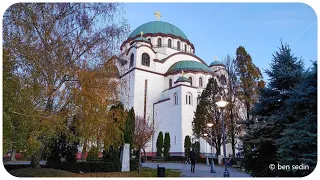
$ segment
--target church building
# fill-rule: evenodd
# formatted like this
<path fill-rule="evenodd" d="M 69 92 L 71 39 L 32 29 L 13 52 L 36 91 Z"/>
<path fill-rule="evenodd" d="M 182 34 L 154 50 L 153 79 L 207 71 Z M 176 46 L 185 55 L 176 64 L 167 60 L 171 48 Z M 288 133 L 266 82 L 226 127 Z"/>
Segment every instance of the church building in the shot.
<path fill-rule="evenodd" d="M 156 145 L 157 137 L 159 132 L 169 132 L 171 141 L 170 156 L 184 156 L 184 140 L 187 135 L 193 138 L 192 127 L 192 123 L 198 102 L 198 98 L 206 87 L 210 78 L 216 78 L 219 85 L 225 86 L 227 75 L 224 64 L 216 60 L 209 64 L 195 54 L 196 50 L 194 45 L 184 32 L 174 25 L 167 22 L 160 21 L 160 13 L 156 12 L 157 21 L 148 22 L 141 25 L 131 32 L 127 39 L 122 44 L 120 48 L 121 53 L 116 64 L 119 71 L 121 84 L 121 93 L 120 98 L 125 108 L 129 109 L 133 107 L 136 114 L 144 118 L 149 122 L 154 121 L 157 131 L 146 149 L 147 154 L 155 156 L 156 152 Z M 201 154 L 210 153 L 210 146 L 204 139 L 200 138 Z M 230 145 L 227 144 L 227 154 L 232 153 Z"/>

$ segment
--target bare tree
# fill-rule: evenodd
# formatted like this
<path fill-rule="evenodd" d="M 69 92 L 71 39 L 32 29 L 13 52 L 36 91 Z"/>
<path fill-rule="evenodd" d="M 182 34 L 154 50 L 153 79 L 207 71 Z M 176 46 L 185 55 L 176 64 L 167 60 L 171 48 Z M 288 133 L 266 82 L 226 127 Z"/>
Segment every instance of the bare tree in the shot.
<path fill-rule="evenodd" d="M 138 171 L 140 174 L 141 160 L 141 149 L 143 149 L 145 148 L 147 144 L 152 138 L 155 132 L 155 127 L 153 123 L 148 123 L 144 118 L 140 116 L 136 116 L 135 121 L 135 128 L 133 140 L 133 145 L 138 149 L 139 153 L 139 166 Z"/>

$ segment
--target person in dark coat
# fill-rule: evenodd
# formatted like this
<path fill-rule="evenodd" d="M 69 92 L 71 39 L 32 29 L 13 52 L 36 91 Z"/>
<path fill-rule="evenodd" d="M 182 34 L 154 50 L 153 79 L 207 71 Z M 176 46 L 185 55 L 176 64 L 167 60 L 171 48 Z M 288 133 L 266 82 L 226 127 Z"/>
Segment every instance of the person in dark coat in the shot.
<path fill-rule="evenodd" d="M 196 154 L 193 149 L 190 151 L 189 157 L 191 161 L 191 172 L 193 172 L 194 174 L 196 159 Z"/>

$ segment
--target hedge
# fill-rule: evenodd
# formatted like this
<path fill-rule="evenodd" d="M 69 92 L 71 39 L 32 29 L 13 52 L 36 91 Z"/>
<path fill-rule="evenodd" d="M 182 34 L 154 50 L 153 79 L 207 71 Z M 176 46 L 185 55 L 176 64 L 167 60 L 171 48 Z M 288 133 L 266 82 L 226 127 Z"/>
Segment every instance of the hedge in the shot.
<path fill-rule="evenodd" d="M 9 171 L 17 169 L 26 168 L 31 168 L 31 164 L 7 164 L 5 165 L 4 166 L 7 171 Z M 40 165 L 40 167 L 44 168 L 48 166 L 45 165 Z"/>
<path fill-rule="evenodd" d="M 121 170 L 121 165 L 120 163 L 108 162 L 95 161 L 92 161 L 88 162 L 66 162 L 54 164 L 49 164 L 49 167 L 57 169 L 64 170 L 71 172 L 77 173 L 82 172 L 120 172 Z"/>
<path fill-rule="evenodd" d="M 184 162 L 186 159 L 186 157 L 182 156 L 169 156 L 168 159 L 168 161 L 175 161 Z"/>
<path fill-rule="evenodd" d="M 139 160 L 137 159 L 130 159 L 130 171 L 134 171 L 138 170 L 139 162 Z"/>

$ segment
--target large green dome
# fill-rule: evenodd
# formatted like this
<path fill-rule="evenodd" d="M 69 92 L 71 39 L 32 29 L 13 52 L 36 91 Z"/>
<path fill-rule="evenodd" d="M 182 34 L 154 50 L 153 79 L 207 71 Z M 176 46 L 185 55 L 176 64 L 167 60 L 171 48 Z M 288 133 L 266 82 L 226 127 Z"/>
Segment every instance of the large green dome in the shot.
<path fill-rule="evenodd" d="M 139 36 L 141 31 L 145 34 L 149 33 L 154 34 L 158 33 L 174 35 L 174 36 L 178 36 L 186 40 L 187 40 L 187 38 L 185 34 L 177 27 L 169 23 L 161 21 L 152 21 L 141 25 L 134 30 L 129 36 L 128 38 L 131 38 L 137 36 L 138 34 Z"/>
<path fill-rule="evenodd" d="M 186 71 L 188 70 L 193 71 L 200 71 L 210 73 L 214 72 L 207 66 L 206 65 L 196 61 L 188 60 L 184 60 L 186 61 L 180 61 L 174 64 L 168 69 L 167 73 L 179 72 L 183 70 Z"/>

